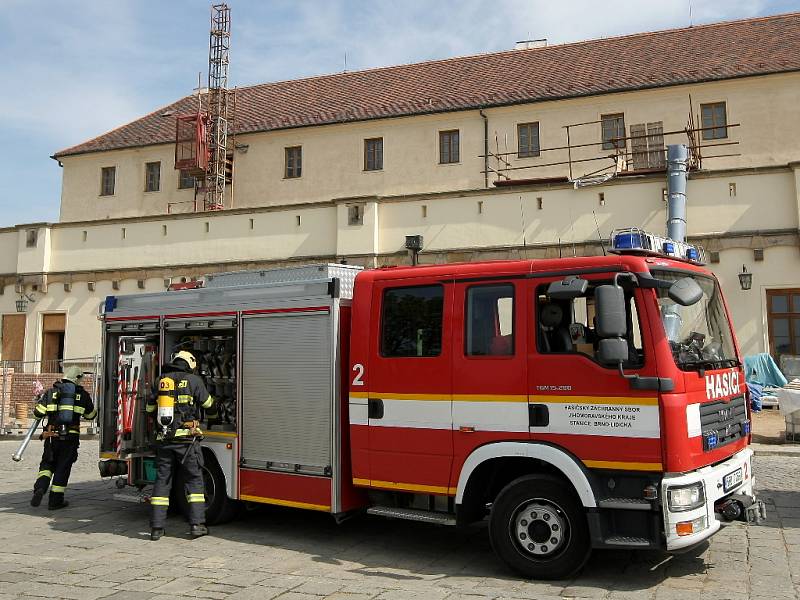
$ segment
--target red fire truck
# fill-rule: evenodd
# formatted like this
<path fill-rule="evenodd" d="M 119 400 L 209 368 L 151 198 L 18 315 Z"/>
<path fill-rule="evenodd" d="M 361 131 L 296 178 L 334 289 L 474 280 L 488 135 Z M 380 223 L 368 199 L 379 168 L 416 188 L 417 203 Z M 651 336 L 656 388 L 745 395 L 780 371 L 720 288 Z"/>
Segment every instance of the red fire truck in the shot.
<path fill-rule="evenodd" d="M 487 519 L 492 546 L 501 559 L 524 576 L 559 579 L 580 569 L 593 549 L 615 548 L 678 551 L 697 545 L 732 520 L 759 521 L 764 505 L 755 498 L 750 441 L 750 416 L 739 350 L 717 279 L 694 260 L 652 251 L 635 229 L 615 236 L 616 255 L 593 257 L 364 269 L 342 264 L 211 275 L 188 289 L 108 298 L 102 308 L 103 344 L 101 473 L 127 475 L 127 483 L 143 490 L 154 480 L 152 453 L 153 428 L 143 410 L 162 362 L 180 348 L 194 352 L 207 385 L 220 404 L 222 419 L 203 427 L 208 523 L 232 519 L 242 502 L 268 503 L 330 513 L 338 520 L 362 513 L 452 526 Z"/>

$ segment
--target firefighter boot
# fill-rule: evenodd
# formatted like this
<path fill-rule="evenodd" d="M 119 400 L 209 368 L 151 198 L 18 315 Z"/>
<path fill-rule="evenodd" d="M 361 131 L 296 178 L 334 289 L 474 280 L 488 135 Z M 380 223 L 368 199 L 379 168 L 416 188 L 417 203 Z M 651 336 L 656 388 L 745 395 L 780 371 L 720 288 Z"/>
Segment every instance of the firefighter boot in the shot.
<path fill-rule="evenodd" d="M 165 533 L 165 532 L 164 528 L 152 528 L 151 531 L 150 537 L 151 541 L 158 541 Z"/>
<path fill-rule="evenodd" d="M 205 524 L 195 524 L 190 526 L 190 536 L 194 539 L 208 535 L 208 529 Z"/>
<path fill-rule="evenodd" d="M 51 491 L 49 495 L 48 502 L 48 510 L 56 510 L 65 508 L 70 504 L 64 500 L 64 492 L 53 492 Z"/>
<path fill-rule="evenodd" d="M 37 507 L 40 505 L 44 495 L 47 489 L 35 489 L 32 497 L 29 504 L 33 507 Z"/>

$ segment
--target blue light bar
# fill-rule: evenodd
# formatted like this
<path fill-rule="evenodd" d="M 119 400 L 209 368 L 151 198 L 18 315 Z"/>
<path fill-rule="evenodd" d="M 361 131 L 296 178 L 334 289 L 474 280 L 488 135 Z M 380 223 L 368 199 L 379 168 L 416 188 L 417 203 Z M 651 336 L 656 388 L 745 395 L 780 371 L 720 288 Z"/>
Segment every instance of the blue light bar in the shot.
<path fill-rule="evenodd" d="M 671 257 L 701 264 L 704 262 L 704 252 L 701 247 L 692 245 L 648 232 L 636 227 L 614 230 L 611 234 L 611 252 L 621 254 L 641 254 L 645 255 Z"/>
<path fill-rule="evenodd" d="M 705 446 L 707 450 L 711 450 L 715 448 L 718 444 L 718 437 L 716 432 L 712 432 L 705 435 Z"/>
<path fill-rule="evenodd" d="M 644 247 L 641 234 L 637 233 L 620 233 L 615 236 L 613 242 L 613 247 L 620 249 L 640 249 Z"/>

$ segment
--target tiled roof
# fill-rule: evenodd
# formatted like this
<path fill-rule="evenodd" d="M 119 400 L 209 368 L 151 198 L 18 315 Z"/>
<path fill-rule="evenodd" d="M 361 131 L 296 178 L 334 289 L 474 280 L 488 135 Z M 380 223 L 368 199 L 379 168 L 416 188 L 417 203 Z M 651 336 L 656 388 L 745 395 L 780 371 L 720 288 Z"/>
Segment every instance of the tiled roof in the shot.
<path fill-rule="evenodd" d="M 800 12 L 781 15 L 521 50 L 517 50 L 307 78 L 238 88 L 236 126 L 237 133 L 245 133 L 524 103 L 800 70 Z M 56 153 L 55 157 L 172 142 L 175 130 L 174 116 L 161 116 L 194 112 L 196 99 L 191 95 L 141 118 L 88 141 Z"/>

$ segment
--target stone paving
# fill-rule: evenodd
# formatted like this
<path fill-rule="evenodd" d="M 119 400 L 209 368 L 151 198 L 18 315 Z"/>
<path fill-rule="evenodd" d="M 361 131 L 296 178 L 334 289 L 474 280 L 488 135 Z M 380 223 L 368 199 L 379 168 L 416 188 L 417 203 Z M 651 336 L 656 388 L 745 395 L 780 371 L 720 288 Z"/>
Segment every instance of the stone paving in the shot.
<path fill-rule="evenodd" d="M 800 598 L 800 456 L 757 456 L 756 475 L 762 497 L 768 502 L 769 520 L 758 528 L 735 523 L 714 537 L 708 546 L 688 554 L 672 556 L 659 552 L 596 551 L 582 573 L 571 581 L 538 582 L 519 579 L 493 556 L 483 523 L 462 530 L 369 517 L 358 518 L 336 526 L 329 515 L 261 506 L 230 525 L 214 527 L 209 537 L 190 541 L 185 524 L 178 516 L 170 518 L 166 537 L 156 543 L 148 541 L 147 507 L 113 499 L 115 484 L 97 479 L 97 442 L 84 441 L 67 495 L 72 506 L 56 513 L 28 506 L 31 485 L 37 469 L 39 444 L 33 443 L 22 464 L 9 459 L 18 442 L 0 441 L 0 598 L 44 598 L 139 600 L 163 600 L 187 597 L 238 600 L 302 600 L 509 599 L 533 598 L 686 599 Z"/>

